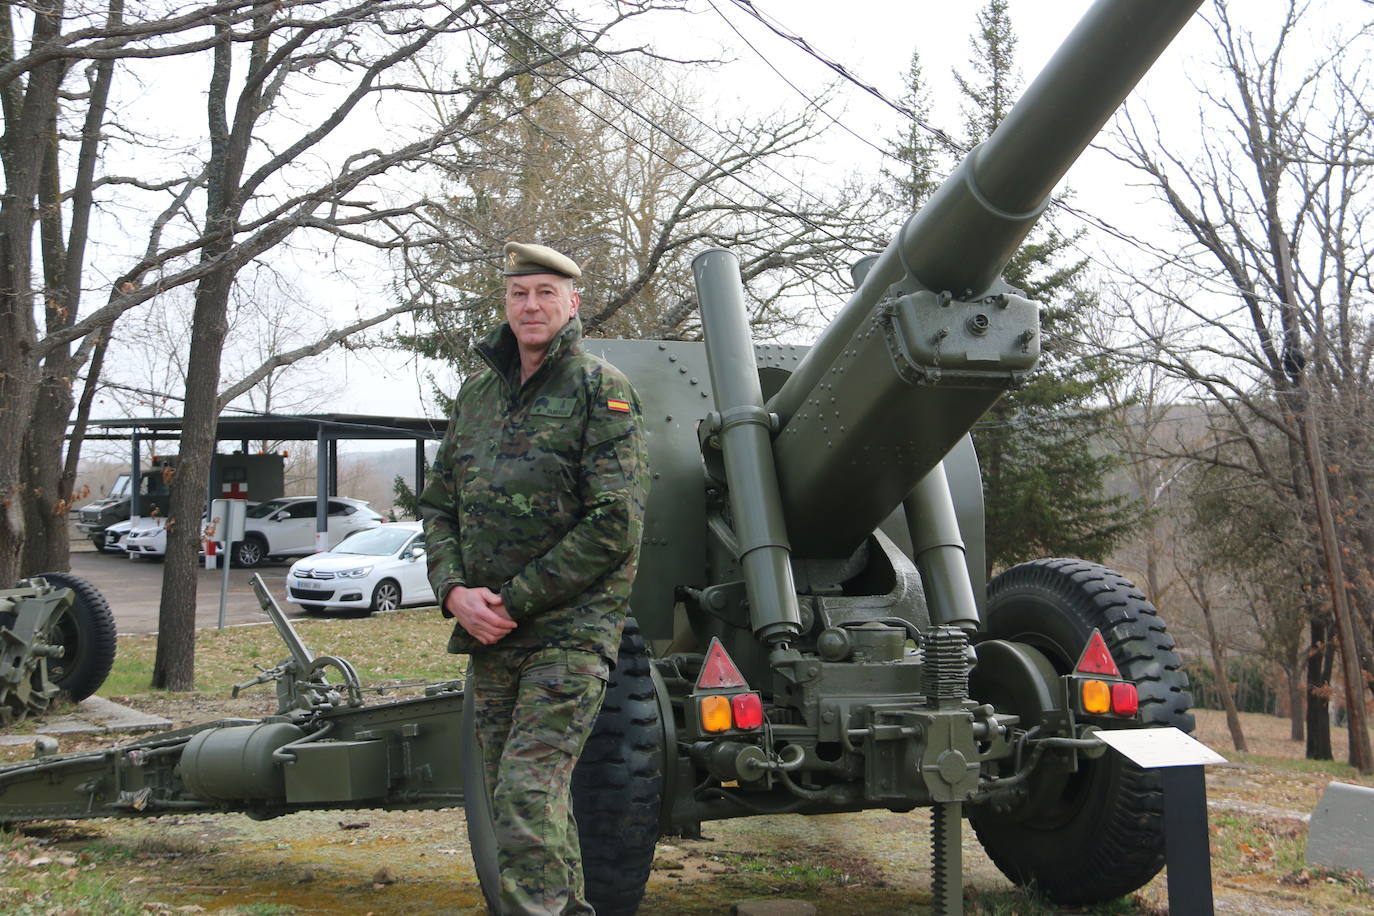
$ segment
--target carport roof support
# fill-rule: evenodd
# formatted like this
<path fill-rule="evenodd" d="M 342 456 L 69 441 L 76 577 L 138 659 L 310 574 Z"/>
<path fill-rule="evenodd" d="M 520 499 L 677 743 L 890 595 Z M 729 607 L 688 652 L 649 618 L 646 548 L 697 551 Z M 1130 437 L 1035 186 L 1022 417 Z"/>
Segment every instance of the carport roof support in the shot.
<path fill-rule="evenodd" d="M 260 439 L 261 440 L 316 441 L 320 484 L 317 488 L 317 538 L 322 544 L 327 521 L 326 497 L 335 495 L 337 451 L 331 446 L 339 439 L 410 439 L 416 442 L 416 494 L 423 488 L 423 440 L 443 437 L 448 421 L 424 418 L 328 413 L 301 415 L 256 415 L 222 416 L 217 420 L 216 441 Z M 132 479 L 137 482 L 139 474 L 139 440 L 179 439 L 183 423 L 181 416 L 95 420 L 90 425 L 107 430 L 125 430 L 129 432 L 86 435 L 87 439 L 129 439 L 133 440 Z M 138 488 L 135 484 L 131 498 L 133 515 L 139 515 Z"/>
<path fill-rule="evenodd" d="M 440 439 L 448 426 L 446 419 L 395 417 L 334 413 L 300 415 L 259 415 L 221 416 L 217 423 L 216 440 L 259 439 L 304 441 L 316 440 L 323 428 L 334 438 L 351 439 Z M 107 430 L 124 430 L 137 431 L 141 438 L 179 437 L 183 422 L 181 417 L 140 418 L 93 420 L 90 425 Z M 116 433 L 102 438 L 127 438 Z"/>

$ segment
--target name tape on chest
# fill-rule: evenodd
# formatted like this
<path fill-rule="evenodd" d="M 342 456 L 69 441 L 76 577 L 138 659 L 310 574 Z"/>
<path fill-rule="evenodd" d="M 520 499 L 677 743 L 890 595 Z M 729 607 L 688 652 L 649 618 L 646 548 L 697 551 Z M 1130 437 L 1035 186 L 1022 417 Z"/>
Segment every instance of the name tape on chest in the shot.
<path fill-rule="evenodd" d="M 631 412 L 631 403 L 625 400 L 611 399 L 607 399 L 606 404 L 608 410 L 619 412 Z"/>

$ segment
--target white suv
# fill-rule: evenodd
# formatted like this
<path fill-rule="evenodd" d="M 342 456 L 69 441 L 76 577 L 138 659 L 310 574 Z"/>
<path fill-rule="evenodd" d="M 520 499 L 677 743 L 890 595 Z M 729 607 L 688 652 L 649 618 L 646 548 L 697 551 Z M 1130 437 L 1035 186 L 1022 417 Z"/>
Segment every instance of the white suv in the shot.
<path fill-rule="evenodd" d="M 269 557 L 310 555 L 316 552 L 316 496 L 280 498 L 266 501 L 247 509 L 244 540 L 234 543 L 232 550 L 233 566 L 244 568 L 256 567 Z M 335 496 L 327 499 L 327 533 L 325 550 L 331 547 L 353 532 L 378 526 L 384 518 L 368 507 L 368 503 L 362 500 Z"/>

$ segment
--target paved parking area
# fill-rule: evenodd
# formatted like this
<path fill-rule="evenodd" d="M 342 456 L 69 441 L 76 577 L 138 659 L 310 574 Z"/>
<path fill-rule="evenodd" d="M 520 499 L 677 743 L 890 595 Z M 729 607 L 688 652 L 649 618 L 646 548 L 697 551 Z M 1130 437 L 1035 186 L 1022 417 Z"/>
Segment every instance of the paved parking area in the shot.
<path fill-rule="evenodd" d="M 164 563 L 144 559 L 132 560 L 122 555 L 98 552 L 84 542 L 73 542 L 70 571 L 91 581 L 104 595 L 112 610 L 120 635 L 143 635 L 157 632 Z M 286 601 L 285 575 L 290 563 L 268 563 L 254 570 L 230 569 L 225 626 L 271 623 L 260 607 L 249 583 L 253 572 L 261 575 L 289 617 L 306 616 L 299 607 Z M 218 623 L 220 592 L 224 573 L 222 569 L 209 570 L 197 567 L 196 625 L 198 629 L 216 627 Z"/>

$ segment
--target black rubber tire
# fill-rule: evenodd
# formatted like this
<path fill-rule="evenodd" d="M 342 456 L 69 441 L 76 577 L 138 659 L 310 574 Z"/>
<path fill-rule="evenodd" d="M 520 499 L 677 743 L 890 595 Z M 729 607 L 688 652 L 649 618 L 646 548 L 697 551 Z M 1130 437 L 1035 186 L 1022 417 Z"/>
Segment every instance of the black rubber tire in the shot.
<path fill-rule="evenodd" d="M 232 544 L 232 553 L 233 565 L 238 568 L 251 569 L 260 566 L 267 558 L 267 545 L 259 536 L 248 536 L 242 541 Z"/>
<path fill-rule="evenodd" d="M 50 584 L 71 589 L 74 594 L 74 603 L 51 623 L 45 638 L 49 643 L 63 646 L 63 656 L 48 660 L 48 679 L 76 703 L 94 694 L 108 677 L 116 655 L 117 633 L 112 613 L 102 594 L 86 579 L 67 573 L 53 572 L 40 575 Z"/>
<path fill-rule="evenodd" d="M 90 541 L 95 547 L 97 551 L 102 552 L 105 550 L 105 536 L 103 532 L 90 535 Z"/>
<path fill-rule="evenodd" d="M 970 808 L 970 821 L 990 858 L 1010 880 L 1039 892 L 1059 905 L 1099 904 L 1136 890 L 1157 874 L 1164 864 L 1163 800 L 1162 779 L 1158 771 L 1145 771 L 1110 750 L 1098 759 L 1082 761 L 1078 773 L 1059 783 L 1058 792 L 1037 794 L 1033 776 L 1030 806 L 1002 814 L 980 805 Z M 1072 669 L 1094 628 L 1099 628 L 1122 674 L 1137 684 L 1142 721 L 1192 731 L 1191 696 L 1174 644 L 1155 608 L 1131 582 L 1106 567 L 1071 558 L 1027 562 L 1005 571 L 989 584 L 983 637 L 1019 641 L 1041 650 L 1062 675 Z"/>
<path fill-rule="evenodd" d="M 460 765 L 463 778 L 464 805 L 470 851 L 474 867 L 489 913 L 500 914 L 500 887 L 497 847 L 492 820 L 490 799 L 485 787 L 483 758 L 477 739 L 474 705 L 471 701 L 472 674 L 470 665 L 464 687 L 465 696 L 460 725 Z"/>
<path fill-rule="evenodd" d="M 402 603 L 402 591 L 399 583 L 392 579 L 384 579 L 375 586 L 370 603 L 369 612 L 398 610 Z"/>
<path fill-rule="evenodd" d="M 664 787 L 664 732 L 650 668 L 649 652 L 634 618 L 628 618 L 622 638 L 617 665 L 611 674 L 601 713 L 573 774 L 572 791 L 582 850 L 583 870 L 588 900 L 599 916 L 632 916 L 637 910 L 650 874 L 657 839 Z"/>
<path fill-rule="evenodd" d="M 578 823 L 587 898 L 599 916 L 627 916 L 636 912 L 646 886 L 656 844 L 663 789 L 663 730 L 649 666 L 648 650 L 632 617 L 628 619 L 623 633 L 617 666 L 611 673 L 602 709 L 573 775 L 572 790 L 575 817 Z M 499 913 L 499 873 L 489 799 L 485 792 L 480 751 L 476 742 L 473 703 L 463 704 L 461 758 L 469 842 L 475 870 L 490 912 Z"/>

